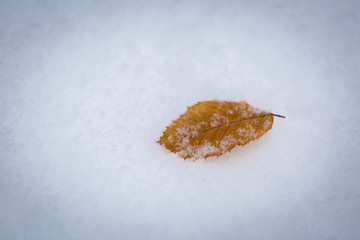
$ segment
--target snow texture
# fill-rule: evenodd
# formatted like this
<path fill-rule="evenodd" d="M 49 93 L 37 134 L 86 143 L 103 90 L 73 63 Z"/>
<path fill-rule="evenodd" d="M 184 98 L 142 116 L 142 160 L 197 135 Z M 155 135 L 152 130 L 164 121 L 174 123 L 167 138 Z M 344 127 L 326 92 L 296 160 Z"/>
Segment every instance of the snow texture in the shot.
<path fill-rule="evenodd" d="M 90 1 L 1 0 L 0 8 L 0 240 L 26 240 L 165 239 L 360 239 L 360 161 L 360 107 L 360 2 L 356 0 L 188 1 Z M 196 161 L 185 161 L 156 143 L 165 127 L 195 102 L 213 99 L 238 101 L 246 100 L 253 105 L 288 117 L 284 120 L 275 119 L 273 129 L 257 141 L 236 149 L 222 157 Z"/>

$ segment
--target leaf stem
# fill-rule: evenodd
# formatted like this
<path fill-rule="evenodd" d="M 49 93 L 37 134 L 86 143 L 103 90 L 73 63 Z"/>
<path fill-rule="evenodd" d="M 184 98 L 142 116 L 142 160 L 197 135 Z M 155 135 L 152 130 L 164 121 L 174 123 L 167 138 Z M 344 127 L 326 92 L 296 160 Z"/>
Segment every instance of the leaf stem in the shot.
<path fill-rule="evenodd" d="M 281 118 L 285 118 L 287 117 L 282 115 L 271 113 L 272 116 L 275 116 Z"/>

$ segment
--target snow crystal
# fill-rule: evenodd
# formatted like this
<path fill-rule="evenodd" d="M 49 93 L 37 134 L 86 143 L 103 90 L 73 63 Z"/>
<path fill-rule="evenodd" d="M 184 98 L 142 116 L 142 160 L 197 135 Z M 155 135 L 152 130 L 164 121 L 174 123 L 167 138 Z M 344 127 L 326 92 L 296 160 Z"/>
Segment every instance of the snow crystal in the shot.
<path fill-rule="evenodd" d="M 213 128 L 214 127 L 218 126 L 221 118 L 221 115 L 217 114 L 215 114 L 211 117 L 210 122 L 210 124 Z"/>
<path fill-rule="evenodd" d="M 171 135 L 169 135 L 168 140 L 171 144 L 172 143 L 174 142 L 174 137 L 171 133 Z"/>
<path fill-rule="evenodd" d="M 198 133 L 198 129 L 201 127 L 198 125 L 185 125 L 187 126 L 183 126 L 176 129 L 176 137 L 179 139 L 184 138 L 188 138 L 196 136 Z M 168 139 L 170 142 L 170 137 L 173 138 L 173 137 L 174 136 L 170 135 Z"/>
<path fill-rule="evenodd" d="M 240 128 L 236 130 L 236 134 L 237 134 L 247 140 L 256 138 L 257 136 L 256 129 L 250 124 L 248 122 L 244 128 Z"/>
<path fill-rule="evenodd" d="M 221 149 L 221 152 L 223 152 L 231 146 L 237 143 L 237 141 L 233 136 L 229 135 L 227 136 L 226 136 L 221 140 L 219 144 L 219 148 Z"/>
<path fill-rule="evenodd" d="M 184 149 L 183 149 L 177 154 L 181 157 L 185 158 L 189 156 L 189 155 L 194 156 L 191 158 L 195 160 L 198 159 L 203 159 L 207 156 L 212 155 L 218 153 L 224 153 L 229 145 L 237 141 L 233 137 L 233 139 L 228 138 L 224 138 L 220 143 L 219 146 L 215 146 L 207 141 L 202 144 L 201 145 L 194 148 L 194 147 L 188 144 L 184 146 L 183 145 Z"/>
<path fill-rule="evenodd" d="M 210 119 L 210 125 L 213 127 L 215 127 L 225 123 L 225 124 L 229 123 L 229 119 L 225 116 L 223 116 L 219 114 L 215 113 Z"/>
<path fill-rule="evenodd" d="M 204 144 L 197 148 L 196 149 L 194 152 L 194 159 L 200 159 L 205 157 L 206 155 L 211 154 L 218 152 L 218 148 L 214 146 L 210 143 L 204 143 Z"/>
<path fill-rule="evenodd" d="M 270 127 L 271 123 L 270 119 L 268 118 L 267 117 L 263 123 L 263 127 L 264 129 L 268 129 Z"/>
<path fill-rule="evenodd" d="M 252 106 L 249 106 L 247 110 L 250 112 L 255 114 L 258 115 L 266 113 L 266 112 L 263 111 L 263 110 L 256 108 Z"/>

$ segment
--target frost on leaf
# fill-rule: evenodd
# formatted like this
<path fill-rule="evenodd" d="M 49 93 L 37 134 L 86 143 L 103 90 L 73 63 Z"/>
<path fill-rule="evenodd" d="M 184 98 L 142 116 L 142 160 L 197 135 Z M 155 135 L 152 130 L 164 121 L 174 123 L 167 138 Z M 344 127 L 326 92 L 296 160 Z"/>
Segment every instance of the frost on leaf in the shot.
<path fill-rule="evenodd" d="M 206 158 L 212 156 L 219 156 L 231 150 L 237 145 L 244 145 L 260 137 L 272 128 L 274 116 L 285 118 L 283 116 L 264 111 L 253 107 L 244 101 L 240 102 L 220 101 L 202 101 L 192 106 L 188 107 L 187 111 L 171 124 L 165 131 L 158 142 L 160 144 L 172 152 L 176 153 L 184 159 L 189 158 L 197 159 L 202 158 Z"/>

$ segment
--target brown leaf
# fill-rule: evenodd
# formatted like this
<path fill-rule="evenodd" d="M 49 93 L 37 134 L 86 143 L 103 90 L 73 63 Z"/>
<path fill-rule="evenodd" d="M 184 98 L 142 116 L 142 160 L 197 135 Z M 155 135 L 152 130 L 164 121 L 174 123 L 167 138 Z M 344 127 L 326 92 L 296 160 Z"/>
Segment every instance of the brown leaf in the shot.
<path fill-rule="evenodd" d="M 283 116 L 264 111 L 253 107 L 244 101 L 239 102 L 219 101 L 213 101 L 202 101 L 192 106 L 188 107 L 187 111 L 171 124 L 165 131 L 158 142 L 160 144 L 172 152 L 176 153 L 183 158 L 192 158 L 196 159 L 201 158 L 206 158 L 212 156 L 219 156 L 231 150 L 237 145 L 244 145 L 260 137 L 272 128 L 273 120 L 274 116 L 286 118 Z"/>

